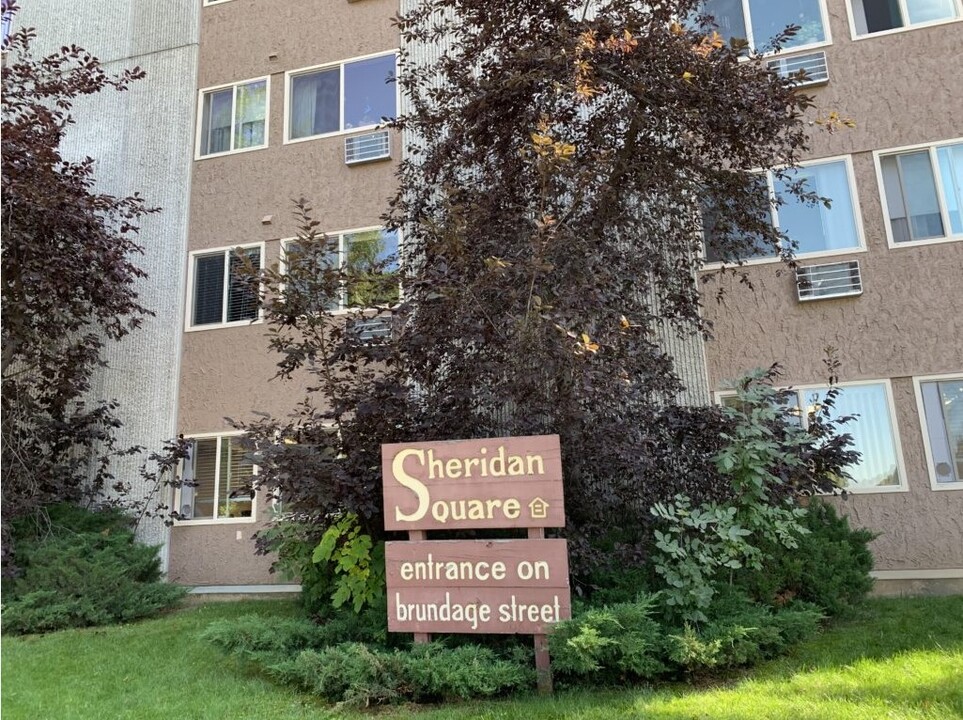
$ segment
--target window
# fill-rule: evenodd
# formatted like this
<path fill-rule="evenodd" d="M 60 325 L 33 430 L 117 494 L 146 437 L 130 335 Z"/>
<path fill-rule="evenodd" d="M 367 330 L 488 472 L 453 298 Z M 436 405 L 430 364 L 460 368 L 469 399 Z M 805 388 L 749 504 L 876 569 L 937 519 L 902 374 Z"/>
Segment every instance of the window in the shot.
<path fill-rule="evenodd" d="M 795 245 L 796 256 L 829 255 L 855 251 L 863 248 L 857 221 L 857 208 L 854 199 L 852 172 L 847 158 L 806 164 L 787 173 L 784 179 L 767 172 L 765 185 L 760 181 L 760 204 L 769 196 L 781 199 L 782 205 L 770 207 L 771 220 Z M 707 262 L 723 260 L 719 247 L 725 240 L 722 234 L 716 232 L 713 219 L 714 211 L 710 210 L 704 214 L 704 231 Z M 805 203 L 790 192 L 791 186 L 801 182 L 805 191 L 831 199 L 831 205 Z M 760 241 L 743 245 L 760 248 L 755 252 L 747 253 L 743 259 L 773 258 L 776 254 L 773 248 L 761 245 Z"/>
<path fill-rule="evenodd" d="M 255 468 L 236 438 L 229 436 L 194 438 L 190 456 L 184 463 L 182 471 L 182 481 L 177 508 L 183 520 L 229 520 L 254 519 L 254 498 L 253 479 L 256 474 Z"/>
<path fill-rule="evenodd" d="M 301 140 L 340 132 L 373 127 L 379 124 L 383 117 L 393 118 L 396 114 L 396 102 L 397 90 L 395 85 L 396 55 L 391 53 L 288 74 L 285 114 L 287 118 L 286 141 Z"/>
<path fill-rule="evenodd" d="M 784 50 L 810 46 L 827 42 L 827 33 L 822 0 L 725 0 L 703 0 L 699 14 L 711 15 L 718 26 L 719 32 L 727 42 L 735 38 L 747 39 L 751 47 L 763 52 L 770 49 L 770 45 L 775 36 L 791 25 L 799 27 L 796 35 L 782 46 Z"/>
<path fill-rule="evenodd" d="M 332 297 L 321 298 L 313 309 L 337 310 L 353 307 L 366 307 L 395 304 L 399 298 L 399 251 L 398 232 L 378 228 L 371 228 L 327 235 L 332 250 L 310 253 L 302 252 L 297 240 L 291 240 L 284 243 L 284 262 L 286 267 L 291 267 L 292 263 L 309 263 L 321 270 L 340 266 L 339 281 L 332 283 Z"/>
<path fill-rule="evenodd" d="M 963 488 L 963 375 L 920 378 L 915 379 L 918 406 L 923 427 L 924 443 L 931 482 L 933 489 Z"/>
<path fill-rule="evenodd" d="M 197 156 L 202 157 L 267 147 L 268 78 L 261 78 L 242 83 L 205 90 L 200 93 L 200 116 L 198 126 Z"/>
<path fill-rule="evenodd" d="M 846 486 L 846 491 L 897 491 L 906 489 L 903 479 L 902 458 L 898 443 L 891 391 L 888 381 L 841 384 L 832 413 L 833 417 L 858 416 L 843 426 L 840 431 L 853 437 L 853 449 L 861 453 L 860 462 L 846 468 L 851 477 Z M 806 425 L 810 414 L 818 411 L 830 388 L 814 386 L 792 389 L 787 401 L 787 411 Z M 733 405 L 732 393 L 724 393 L 718 398 L 722 404 Z"/>
<path fill-rule="evenodd" d="M 912 243 L 921 243 L 963 238 L 963 141 L 951 144 L 912 148 L 905 151 L 890 153 L 877 153 L 878 168 L 883 194 L 889 242 L 891 246 Z"/>
<path fill-rule="evenodd" d="M 262 267 L 262 250 L 260 246 L 240 248 L 240 256 L 234 248 L 190 253 L 189 286 L 188 329 L 195 329 L 236 324 L 246 324 L 258 318 L 258 299 L 256 289 L 243 277 L 244 255 L 257 268 Z"/>
<path fill-rule="evenodd" d="M 854 24 L 855 36 L 862 36 L 925 24 L 950 20 L 960 17 L 959 0 L 851 0 L 852 19 Z"/>

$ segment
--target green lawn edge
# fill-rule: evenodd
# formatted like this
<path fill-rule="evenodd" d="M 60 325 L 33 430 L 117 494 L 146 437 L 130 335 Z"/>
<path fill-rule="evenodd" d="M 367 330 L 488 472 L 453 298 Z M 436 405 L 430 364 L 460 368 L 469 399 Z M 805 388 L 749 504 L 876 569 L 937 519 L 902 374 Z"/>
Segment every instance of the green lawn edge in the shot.
<path fill-rule="evenodd" d="M 43 636 L 2 638 L 2 715 L 7 720 L 43 718 L 77 720 L 109 718 L 147 720 L 157 718 L 283 720 L 298 718 L 415 718 L 419 720 L 595 720 L 621 717 L 660 720 L 716 719 L 805 720 L 940 720 L 963 717 L 963 596 L 872 600 L 854 610 L 850 618 L 832 623 L 818 637 L 796 646 L 789 655 L 722 681 L 692 685 L 562 690 L 551 699 L 528 695 L 498 701 L 358 710 L 328 707 L 315 698 L 276 685 L 254 670 L 227 657 L 197 637 L 210 622 L 252 613 L 288 616 L 298 614 L 297 606 L 291 601 L 244 601 L 188 607 L 156 619 L 116 627 L 70 630 Z"/>

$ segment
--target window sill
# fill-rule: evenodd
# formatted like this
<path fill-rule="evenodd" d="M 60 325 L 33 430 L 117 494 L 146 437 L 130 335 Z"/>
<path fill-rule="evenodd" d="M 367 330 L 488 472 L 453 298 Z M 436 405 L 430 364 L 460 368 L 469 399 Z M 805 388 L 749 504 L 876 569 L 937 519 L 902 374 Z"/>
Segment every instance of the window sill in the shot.
<path fill-rule="evenodd" d="M 888 247 L 891 249 L 898 249 L 950 243 L 963 241 L 963 235 L 954 235 L 954 236 L 903 242 L 894 242 L 888 239 Z"/>
<path fill-rule="evenodd" d="M 376 124 L 332 132 L 296 138 L 291 138 L 285 137 L 283 144 L 288 145 L 317 140 L 343 137 L 378 130 L 388 129 L 384 123 L 376 123 Z"/>
<path fill-rule="evenodd" d="M 175 520 L 173 527 L 208 526 L 215 525 L 226 525 L 253 524 L 258 521 L 258 517 L 243 517 L 241 518 L 227 518 L 205 519 Z"/>
<path fill-rule="evenodd" d="M 955 490 L 959 491 L 963 490 L 963 482 L 956 482 L 942 483 L 934 482 L 931 478 L 931 489 L 935 492 L 950 491 Z"/>
<path fill-rule="evenodd" d="M 723 266 L 731 268 L 760 265 L 767 265 L 783 262 L 780 256 L 775 257 L 755 258 L 745 260 L 741 265 L 734 262 L 728 262 L 724 263 L 717 261 L 705 263 L 700 270 L 704 272 L 720 270 Z M 836 250 L 798 254 L 793 257 L 798 262 L 807 262 L 824 258 L 867 253 L 867 247 L 856 247 Z"/>
<path fill-rule="evenodd" d="M 259 317 L 258 319 L 252 320 L 246 320 L 226 323 L 208 324 L 193 326 L 186 326 L 184 332 L 196 332 L 208 330 L 214 330 L 239 327 L 243 327 L 263 324 L 263 318 Z"/>
<path fill-rule="evenodd" d="M 217 153 L 211 153 L 204 155 L 196 152 L 194 159 L 195 161 L 199 161 L 236 155 L 259 150 L 267 149 L 270 145 L 266 143 L 264 145 L 238 149 Z"/>
<path fill-rule="evenodd" d="M 909 488 L 906 484 L 894 486 L 883 486 L 860 488 L 862 487 L 853 487 L 839 488 L 844 491 L 849 495 L 866 495 L 887 494 L 908 492 Z M 817 496 L 824 497 L 832 497 L 837 495 L 828 493 L 818 493 Z"/>
<path fill-rule="evenodd" d="M 789 48 L 783 48 L 778 51 L 770 51 L 765 53 L 760 56 L 762 60 L 766 61 L 774 59 L 778 59 L 787 58 L 802 53 L 810 52 L 819 49 L 831 46 L 833 41 L 829 39 L 809 44 L 797 46 Z"/>
<path fill-rule="evenodd" d="M 860 35 L 856 34 L 854 25 L 851 20 L 851 39 L 854 41 L 859 41 L 897 34 L 961 22 L 963 18 L 957 17 L 947 19 L 915 24 L 897 28 Z"/>

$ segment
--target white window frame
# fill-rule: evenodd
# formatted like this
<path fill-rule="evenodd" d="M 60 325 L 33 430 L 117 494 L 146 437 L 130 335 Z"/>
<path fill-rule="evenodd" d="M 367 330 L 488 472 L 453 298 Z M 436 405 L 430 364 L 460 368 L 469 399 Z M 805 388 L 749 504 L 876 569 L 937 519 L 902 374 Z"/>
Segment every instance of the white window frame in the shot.
<path fill-rule="evenodd" d="M 267 75 L 200 89 L 198 91 L 196 118 L 195 161 L 203 160 L 265 149 L 270 145 L 270 113 L 271 77 Z M 236 109 L 237 91 L 238 87 L 253 83 L 265 80 L 265 107 L 264 130 L 264 143 L 260 145 L 234 149 L 234 131 L 236 123 L 234 115 Z M 231 149 L 221 152 L 201 154 L 204 101 L 205 95 L 223 90 L 233 88 L 231 135 Z M 231 1 L 229 0 L 217 0 L 218 3 Z"/>
<path fill-rule="evenodd" d="M 781 57 L 800 52 L 804 52 L 832 45 L 832 38 L 827 5 L 827 0 L 818 0 L 820 12 L 820 19 L 824 32 L 825 40 L 793 47 L 785 47 L 778 51 L 769 51 L 762 54 L 763 58 Z M 755 41 L 753 35 L 750 4 L 752 0 L 741 0 L 744 20 L 746 24 L 746 39 L 749 44 L 749 48 L 754 52 L 756 51 Z M 761 0 L 765 2 L 776 2 L 779 0 Z"/>
<path fill-rule="evenodd" d="M 250 524 L 258 522 L 258 497 L 262 491 L 257 490 L 251 500 L 251 517 L 236 517 L 183 519 L 176 519 L 174 524 L 184 526 Z M 218 438 L 218 450 L 215 455 L 215 486 L 214 490 L 215 506 L 217 507 L 220 478 L 220 442 L 226 439 L 243 436 L 243 431 L 222 431 L 224 432 L 202 433 L 192 434 L 184 436 L 186 440 L 200 440 Z M 179 510 L 181 498 L 181 488 L 175 488 L 173 507 Z M 256 477 L 260 473 L 258 464 L 252 464 L 252 477 Z"/>
<path fill-rule="evenodd" d="M 859 35 L 856 30 L 855 15 L 852 6 L 852 0 L 846 0 L 845 4 L 851 33 L 851 40 L 857 41 L 885 36 L 919 29 L 938 26 L 963 21 L 963 0 L 953 0 L 956 11 L 957 17 L 923 23 L 905 25 L 901 27 L 877 32 Z M 908 11 L 906 5 L 906 0 L 898 0 L 903 17 L 908 19 Z"/>
<path fill-rule="evenodd" d="M 950 380 L 963 379 L 963 369 L 959 372 L 954 373 L 913 377 L 914 392 L 916 399 L 919 422 L 926 461 L 928 474 L 930 481 L 930 486 L 933 491 L 963 490 L 963 480 L 949 483 L 938 483 L 935 468 L 935 464 L 930 443 L 921 386 L 923 383 Z"/>
<path fill-rule="evenodd" d="M 345 236 L 360 233 L 385 230 L 384 225 L 377 225 L 324 233 L 329 238 L 338 236 L 338 257 L 341 268 L 343 267 L 347 259 Z M 403 240 L 401 231 L 397 229 L 397 257 L 399 277 L 399 305 L 403 298 L 403 288 L 401 280 L 403 265 Z M 286 274 L 288 245 L 299 242 L 298 236 L 281 239 L 280 265 L 283 274 Z M 344 315 L 359 309 L 346 306 L 346 288 L 342 287 L 338 308 L 326 312 L 333 316 Z M 282 282 L 279 286 L 279 291 L 283 294 L 286 285 Z"/>
<path fill-rule="evenodd" d="M 963 234 L 953 234 L 945 201 L 945 191 L 936 153 L 937 149 L 945 146 L 963 143 L 963 136 L 950 140 L 877 150 L 873 152 L 873 158 L 888 248 L 895 249 L 953 242 L 963 241 Z M 894 239 L 890 221 L 890 216 L 883 177 L 881 161 L 884 157 L 917 151 L 928 150 L 937 193 L 937 199 L 944 228 L 948 234 L 944 237 L 923 239 L 897 243 Z"/>
<path fill-rule="evenodd" d="M 854 487 L 839 488 L 851 494 L 882 494 L 898 492 L 909 492 L 909 486 L 904 461 L 901 436 L 897 419 L 891 381 L 887 379 L 866 380 L 841 382 L 833 386 L 844 390 L 848 387 L 875 385 L 883 386 L 892 432 L 899 479 L 899 484 L 894 486 L 880 486 L 868 488 Z M 786 386 L 778 389 L 789 390 L 795 392 L 800 409 L 800 418 L 804 428 L 808 423 L 807 414 L 801 410 L 800 393 L 810 390 L 827 390 L 831 387 L 824 383 L 812 383 L 806 384 Z M 736 390 L 718 390 L 713 393 L 714 400 L 717 405 L 722 405 L 723 398 L 737 396 Z M 846 433 L 845 425 L 840 432 Z M 855 422 L 859 422 L 858 417 Z"/>
<path fill-rule="evenodd" d="M 801 168 L 843 161 L 844 163 L 853 210 L 857 242 L 856 246 L 842 249 L 798 253 L 793 256 L 799 260 L 809 260 L 817 258 L 851 255 L 867 252 L 862 214 L 856 184 L 851 155 L 841 155 L 804 161 L 797 165 Z M 770 212 L 774 223 L 774 227 L 778 227 L 778 209 L 775 205 L 775 194 L 772 171 L 766 171 L 766 182 L 770 198 Z M 763 265 L 781 262 L 781 258 L 778 254 L 773 256 L 748 258 L 742 261 L 742 265 Z M 724 266 L 722 261 L 704 262 L 701 269 L 707 271 L 716 270 Z M 735 261 L 724 263 L 730 267 Z M 701 256 L 705 257 L 704 247 Z"/>
<path fill-rule="evenodd" d="M 400 84 L 396 81 L 399 73 L 399 49 L 395 49 L 364 55 L 318 65 L 286 71 L 284 77 L 284 96 L 283 119 L 284 126 L 283 141 L 285 145 L 364 132 L 381 127 L 383 123 L 377 123 L 348 129 L 344 129 L 344 118 L 345 104 L 344 100 L 345 86 L 344 79 L 345 65 L 356 62 L 390 56 L 395 56 L 395 104 L 397 113 L 401 105 Z M 293 102 L 292 81 L 294 77 L 331 69 L 339 67 L 340 77 L 339 82 L 340 104 L 339 130 L 335 131 L 297 138 L 290 138 L 290 115 Z"/>
<path fill-rule="evenodd" d="M 259 269 L 263 270 L 265 266 L 265 242 L 253 243 L 226 246 L 190 251 L 188 255 L 186 311 L 184 328 L 186 332 L 192 332 L 233 327 L 240 327 L 258 324 L 263 321 L 263 309 L 258 307 L 256 318 L 229 322 L 222 320 L 222 322 L 199 325 L 193 325 L 195 269 L 195 258 L 203 256 L 224 255 L 225 268 L 224 279 L 224 292 L 222 296 L 222 319 L 226 318 L 226 309 L 229 295 L 230 271 L 230 257 L 237 248 L 244 250 L 255 248 L 259 248 Z"/>

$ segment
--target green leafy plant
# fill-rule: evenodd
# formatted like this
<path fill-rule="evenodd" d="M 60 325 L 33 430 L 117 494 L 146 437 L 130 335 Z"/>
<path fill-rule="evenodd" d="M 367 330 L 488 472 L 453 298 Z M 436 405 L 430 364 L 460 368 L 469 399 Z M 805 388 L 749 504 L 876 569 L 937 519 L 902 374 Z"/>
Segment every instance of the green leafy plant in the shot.
<path fill-rule="evenodd" d="M 663 594 L 666 605 L 686 620 L 697 623 L 707 621 L 706 611 L 721 580 L 732 580 L 736 571 L 761 572 L 769 554 L 797 550 L 801 539 L 811 531 L 803 521 L 807 511 L 797 503 L 798 493 L 805 487 L 834 482 L 843 472 L 844 463 L 852 459 L 845 449 L 849 437 L 834 434 L 833 427 L 814 418 L 811 424 L 814 430 L 803 428 L 787 399 L 786 393 L 772 387 L 775 368 L 750 374 L 739 383 L 735 402 L 723 410 L 730 424 L 723 434 L 726 445 L 713 457 L 717 469 L 732 491 L 727 501 L 694 504 L 688 496 L 678 493 L 671 502 L 656 503 L 649 511 L 660 521 L 655 531 L 654 569 L 667 585 Z M 825 446 L 836 463 L 815 454 L 814 447 Z M 834 396 L 831 390 L 826 401 L 831 404 Z"/>
<path fill-rule="evenodd" d="M 272 572 L 280 573 L 285 579 L 299 582 L 301 586 L 300 598 L 305 608 L 312 613 L 325 614 L 330 607 L 330 595 L 332 591 L 332 569 L 329 563 L 316 563 L 312 558 L 324 528 L 296 515 L 287 513 L 276 515 L 268 527 L 258 532 L 256 537 L 259 554 L 273 554 Z"/>
<path fill-rule="evenodd" d="M 357 514 L 346 513 L 326 530 L 312 555 L 313 563 L 329 563 L 333 570 L 332 582 L 334 590 L 331 596 L 332 605 L 336 608 L 350 602 L 355 612 L 382 599 L 385 593 L 384 542 L 375 543 L 370 536 L 362 532 Z"/>

